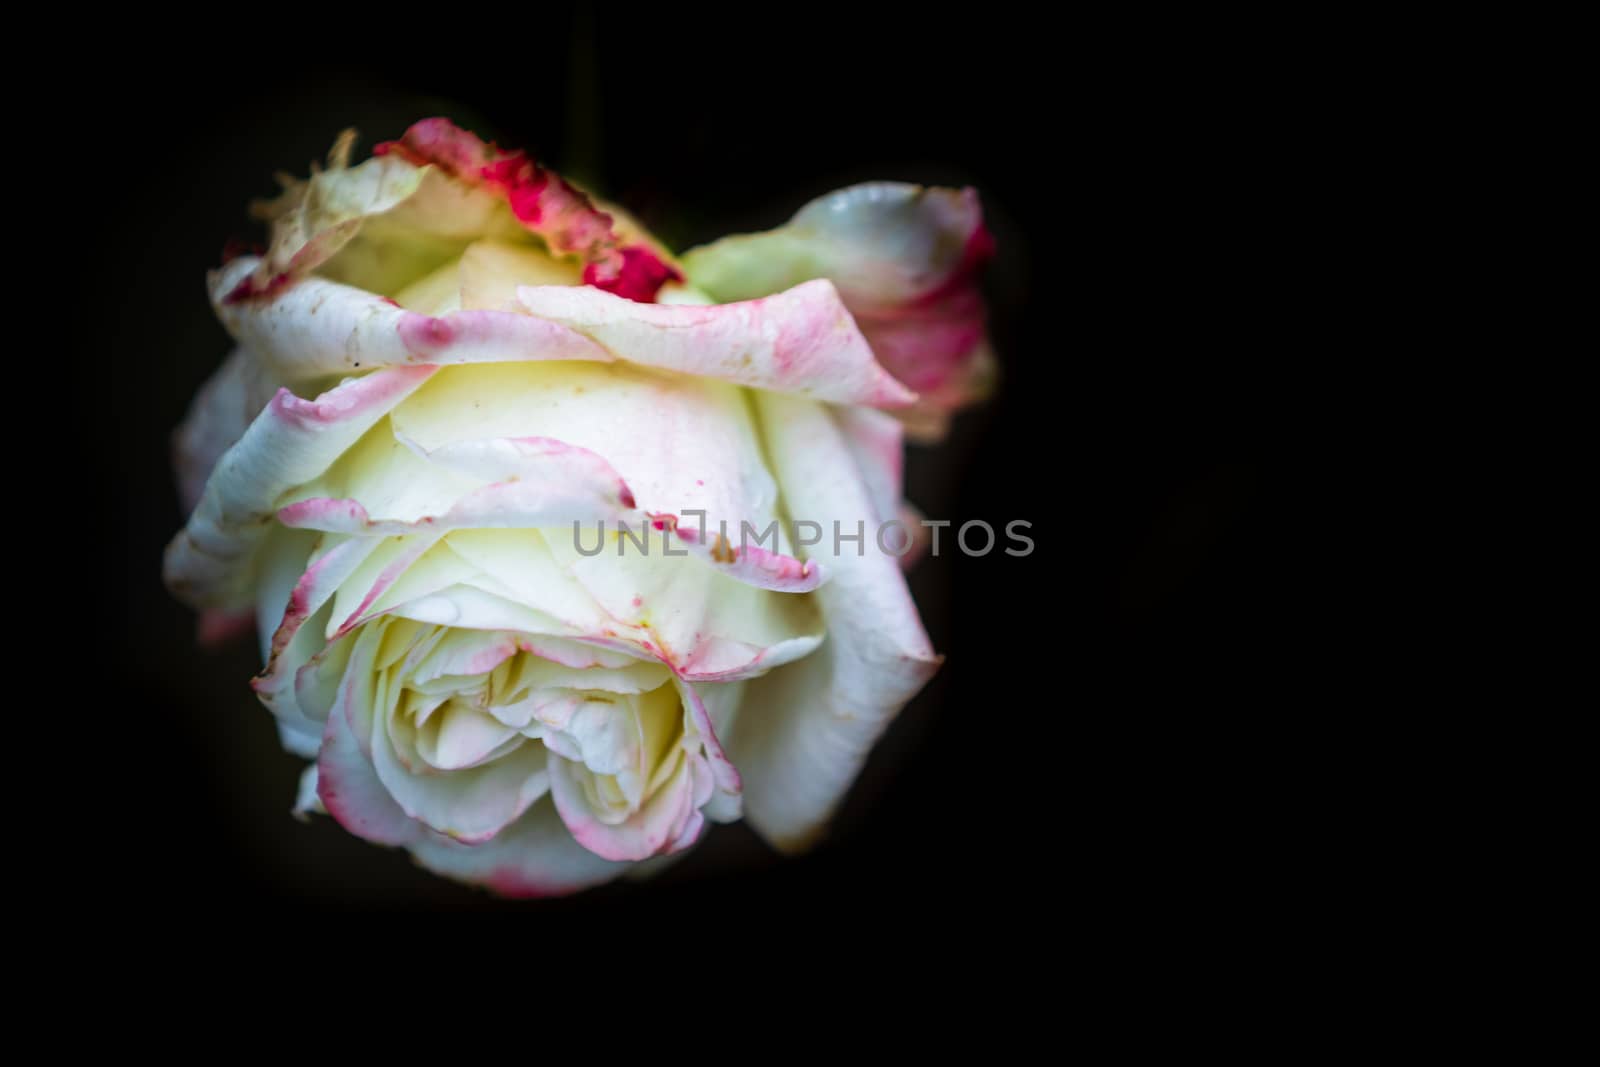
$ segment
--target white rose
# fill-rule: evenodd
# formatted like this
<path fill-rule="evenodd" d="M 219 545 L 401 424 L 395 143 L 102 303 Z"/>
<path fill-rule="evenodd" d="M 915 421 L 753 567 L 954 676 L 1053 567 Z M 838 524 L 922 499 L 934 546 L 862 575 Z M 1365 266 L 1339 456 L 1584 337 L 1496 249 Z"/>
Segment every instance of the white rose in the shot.
<path fill-rule="evenodd" d="M 710 822 L 745 817 L 776 846 L 800 848 L 824 825 L 884 727 L 938 666 L 893 556 L 877 550 L 873 531 L 899 514 L 900 423 L 880 411 L 916 400 L 882 365 L 827 276 L 739 303 L 713 305 L 663 248 L 519 153 L 506 153 L 441 120 L 428 120 L 353 168 L 343 139 L 325 169 L 263 209 L 274 225 L 270 250 L 226 264 L 209 280 L 217 312 L 239 345 L 199 396 L 178 438 L 181 482 L 195 510 L 167 553 L 168 586 L 202 610 L 207 633 L 253 615 L 267 666 L 254 683 L 289 749 L 314 761 L 302 784 L 300 810 L 325 810 L 360 837 L 409 849 L 429 869 L 513 895 L 568 892 L 609 879 L 632 863 L 689 848 Z M 971 225 L 970 217 L 915 211 L 861 243 L 904 274 L 950 242 L 918 228 Z M 793 544 L 787 520 L 817 523 L 826 536 L 809 548 Z M 832 525 L 867 538 L 835 552 Z M 706 252 L 726 287 L 728 256 Z"/>

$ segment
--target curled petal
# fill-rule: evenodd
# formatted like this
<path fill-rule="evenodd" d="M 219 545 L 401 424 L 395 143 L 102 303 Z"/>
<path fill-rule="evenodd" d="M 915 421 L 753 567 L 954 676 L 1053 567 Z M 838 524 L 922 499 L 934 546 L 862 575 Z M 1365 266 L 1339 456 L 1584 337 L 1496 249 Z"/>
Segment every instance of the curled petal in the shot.
<path fill-rule="evenodd" d="M 287 189 L 274 201 L 255 205 L 255 213 L 272 223 L 271 244 L 265 256 L 226 293 L 226 302 L 237 303 L 272 294 L 330 260 L 355 237 L 367 217 L 386 213 L 415 195 L 422 183 L 426 171 L 399 158 L 374 158 L 352 168 L 347 165 L 354 138 L 353 131 L 346 131 L 330 154 L 328 171 L 317 170 L 307 181 L 287 180 Z"/>
<path fill-rule="evenodd" d="M 662 784 L 642 808 L 620 824 L 610 825 L 592 814 L 577 779 L 578 769 L 576 763 L 552 753 L 549 758 L 551 796 L 564 824 L 579 844 L 602 858 L 618 861 L 635 861 L 675 849 L 696 810 L 686 759 L 669 782 Z"/>
<path fill-rule="evenodd" d="M 194 606 L 240 610 L 252 605 L 253 558 L 281 497 L 291 489 L 317 478 L 392 408 L 434 374 L 432 365 L 382 371 L 344 383 L 310 402 L 282 389 L 237 442 L 218 462 L 195 509 L 185 527 L 167 548 L 164 575 L 170 590 Z"/>
<path fill-rule="evenodd" d="M 379 717 L 376 725 L 386 736 L 374 736 L 371 748 L 375 773 L 407 815 L 433 830 L 466 842 L 485 842 L 518 817 L 550 788 L 546 765 L 548 757 L 542 746 L 525 743 L 509 754 L 479 766 L 438 772 L 422 766 L 406 766 L 396 755 L 402 746 L 410 748 L 415 742 L 395 735 L 405 728 L 398 718 Z"/>
<path fill-rule="evenodd" d="M 683 278 L 648 242 L 628 242 L 608 214 L 598 209 L 586 195 L 521 151 L 505 151 L 440 117 L 415 122 L 399 140 L 377 146 L 378 154 L 402 157 L 418 165 L 434 165 L 466 186 L 485 188 L 504 198 L 514 216 L 525 228 L 541 237 L 554 253 L 578 255 L 585 263 L 583 282 L 634 301 L 650 301 L 665 282 Z"/>
<path fill-rule="evenodd" d="M 761 445 L 742 395 L 722 383 L 662 380 L 624 368 L 561 364 L 448 369 L 316 483 L 297 489 L 279 513 L 285 525 L 355 536 L 449 534 L 457 555 L 468 554 L 499 584 L 459 577 L 488 595 L 517 602 L 566 623 L 561 632 L 627 639 L 695 679 L 748 677 L 803 654 L 821 639 L 814 609 L 806 598 L 765 596 L 765 591 L 808 592 L 826 579 L 821 565 L 796 559 L 776 518 L 777 490 L 761 459 Z M 704 538 L 695 505 L 714 514 L 753 518 L 749 529 L 708 518 Z M 562 436 L 477 437 L 533 429 Z M 469 611 L 460 593 L 451 593 L 456 610 Z M 627 544 L 617 531 L 624 523 L 636 541 Z M 671 504 L 672 512 L 648 510 L 650 502 Z M 606 522 L 605 539 L 598 538 L 597 520 Z"/>
<path fill-rule="evenodd" d="M 372 679 L 381 633 L 376 628 L 351 639 L 353 646 L 334 707 L 329 712 L 317 761 L 318 796 L 325 809 L 349 832 L 377 844 L 405 845 L 419 838 L 419 825 L 401 808 L 377 774 L 372 759 L 371 730 L 374 716 Z"/>
<path fill-rule="evenodd" d="M 985 307 L 978 285 L 979 270 L 994 249 L 976 192 L 896 183 L 866 183 L 834 192 L 805 205 L 787 225 L 765 233 L 729 237 L 687 252 L 682 260 L 692 284 L 721 301 L 744 300 L 773 293 L 813 278 L 830 278 L 883 366 L 921 396 L 910 413 L 913 432 L 923 438 L 941 433 L 948 413 L 980 398 L 993 376 L 992 358 L 984 361 Z"/>
<path fill-rule="evenodd" d="M 742 778 L 734 763 L 727 756 L 717 731 L 719 727 L 729 725 L 734 709 L 718 699 L 707 700 L 702 694 L 707 687 L 697 686 L 679 677 L 676 682 L 690 720 L 701 741 L 712 775 L 712 782 L 717 792 L 736 798 L 743 792 Z M 720 724 L 714 720 L 714 716 L 723 720 Z"/>
<path fill-rule="evenodd" d="M 498 475 L 500 479 L 463 493 L 448 509 L 435 514 L 373 518 L 357 499 L 311 497 L 286 506 L 277 513 L 287 527 L 362 534 L 403 534 L 423 530 L 436 532 L 467 528 L 525 528 L 617 517 L 630 514 L 633 499 L 630 489 L 602 458 L 586 450 L 541 437 L 464 442 L 423 453 L 428 460 L 484 480 Z"/>
<path fill-rule="evenodd" d="M 712 306 L 637 304 L 585 287 L 522 287 L 517 293 L 529 313 L 577 330 L 605 347 L 616 358 L 646 366 L 840 403 L 898 407 L 912 402 L 916 397 L 879 365 L 831 283 L 819 279 L 765 298 Z"/>
<path fill-rule="evenodd" d="M 258 696 L 279 721 L 290 751 L 314 757 L 322 716 L 308 714 L 296 697 L 297 674 L 323 650 L 324 635 L 312 619 L 322 614 L 342 585 L 350 579 L 381 543 L 376 539 L 334 539 L 334 543 L 314 558 L 297 579 L 291 577 L 301 555 L 269 546 L 263 571 L 263 592 L 258 611 L 263 622 L 278 613 L 277 626 L 262 625 L 263 632 L 272 634 L 266 648 L 267 667 L 251 684 Z M 286 598 L 279 592 L 286 579 L 294 582 Z"/>
<path fill-rule="evenodd" d="M 662 783 L 644 807 L 620 823 L 603 821 L 591 809 L 578 780 L 578 765 L 553 753 L 550 759 L 551 793 L 560 816 L 579 844 L 603 857 L 616 860 L 637 860 L 686 849 L 696 841 L 705 824 L 702 809 L 725 822 L 738 817 L 741 786 L 739 773 L 728 759 L 718 739 L 710 708 L 697 687 L 677 678 L 675 682 L 685 724 L 684 751 L 675 757 L 679 762 L 668 781 Z M 731 702 L 712 701 L 725 723 L 733 717 Z"/>
<path fill-rule="evenodd" d="M 541 360 L 578 360 L 609 361 L 612 357 L 597 343 L 552 321 L 502 310 L 462 310 L 434 317 L 405 309 L 378 294 L 313 276 L 263 298 L 228 304 L 225 295 L 257 266 L 253 257 L 243 257 L 212 273 L 209 288 L 219 319 L 237 341 L 252 351 L 278 380 L 294 383 L 319 380 L 330 375 L 360 374 L 379 367 Z"/>

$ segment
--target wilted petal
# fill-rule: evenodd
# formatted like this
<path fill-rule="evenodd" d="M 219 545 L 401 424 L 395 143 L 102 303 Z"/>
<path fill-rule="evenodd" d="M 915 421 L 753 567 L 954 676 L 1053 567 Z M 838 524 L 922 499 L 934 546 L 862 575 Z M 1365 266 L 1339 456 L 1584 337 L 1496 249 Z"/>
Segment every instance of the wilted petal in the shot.
<path fill-rule="evenodd" d="M 417 164 L 434 166 L 466 187 L 481 188 L 504 198 L 517 222 L 541 238 L 555 254 L 576 256 L 584 265 L 582 281 L 634 301 L 649 301 L 666 281 L 681 280 L 681 273 L 665 259 L 657 246 L 631 233 L 632 226 L 616 226 L 612 217 L 598 208 L 585 194 L 520 151 L 505 151 L 440 117 L 415 122 L 399 140 L 377 146 L 376 153 L 402 157 Z"/>
<path fill-rule="evenodd" d="M 283 179 L 286 189 L 276 200 L 253 205 L 254 213 L 272 223 L 271 244 L 266 254 L 226 297 L 235 302 L 264 296 L 303 277 L 333 257 L 356 235 L 366 217 L 385 213 L 416 194 L 427 171 L 399 158 L 373 158 L 353 168 L 347 165 L 355 134 L 347 130 L 330 153 L 328 170 L 316 170 L 308 180 Z"/>

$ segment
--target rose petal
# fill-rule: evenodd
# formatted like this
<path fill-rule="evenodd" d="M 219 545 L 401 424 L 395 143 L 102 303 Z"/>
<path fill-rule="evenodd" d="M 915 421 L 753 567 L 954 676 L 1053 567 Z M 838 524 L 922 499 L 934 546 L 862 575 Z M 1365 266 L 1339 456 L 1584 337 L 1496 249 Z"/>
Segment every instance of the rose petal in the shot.
<path fill-rule="evenodd" d="M 420 826 L 404 812 L 377 774 L 370 754 L 373 717 L 373 682 L 377 649 L 382 636 L 380 628 L 373 628 L 356 637 L 335 704 L 329 712 L 318 758 L 318 796 L 326 809 L 348 832 L 378 844 L 396 845 L 409 843 L 419 837 Z"/>
<path fill-rule="evenodd" d="M 435 873 L 470 884 L 481 885 L 502 896 L 516 898 L 560 896 L 607 882 L 629 868 L 629 864 L 607 861 L 579 845 L 561 821 L 551 800 L 542 800 L 534 804 L 523 816 L 485 843 L 470 846 L 433 834 L 426 834 L 408 847 L 418 862 Z"/>
<path fill-rule="evenodd" d="M 659 249 L 649 241 L 632 241 L 583 193 L 521 151 L 505 151 L 440 117 L 415 122 L 398 141 L 381 144 L 375 151 L 381 155 L 396 155 L 418 164 L 435 166 L 467 187 L 480 187 L 504 198 L 513 216 L 558 255 L 576 254 L 584 262 L 583 281 L 631 300 L 650 301 L 664 282 L 683 279 L 679 271 L 660 256 Z"/>
<path fill-rule="evenodd" d="M 373 765 L 380 780 L 408 816 L 445 835 L 467 842 L 486 841 L 515 819 L 550 788 L 545 762 L 550 758 L 541 743 L 525 742 L 505 755 L 477 766 L 440 773 L 430 768 L 406 766 L 398 757 L 399 750 L 415 748 L 410 726 L 397 717 L 381 715 L 376 719 L 371 747 Z"/>
<path fill-rule="evenodd" d="M 576 776 L 580 771 L 578 765 L 558 755 L 550 754 L 551 795 L 563 822 L 579 844 L 602 858 L 620 861 L 639 860 L 673 849 L 694 809 L 692 783 L 685 760 L 680 757 L 680 766 L 674 777 L 658 789 L 640 810 L 623 823 L 613 825 L 603 822 L 591 812 Z"/>
<path fill-rule="evenodd" d="M 681 261 L 693 284 L 720 301 L 745 300 L 770 294 L 818 277 L 832 280 L 879 361 L 900 381 L 922 394 L 910 412 L 919 438 L 941 433 L 948 412 L 981 398 L 993 377 L 993 360 L 983 361 L 985 312 L 977 275 L 993 248 L 975 191 L 923 187 L 898 183 L 868 183 L 833 192 L 804 206 L 787 225 L 766 233 L 732 236 L 687 252 Z"/>
<path fill-rule="evenodd" d="M 280 508 L 277 518 L 288 527 L 356 534 L 403 534 L 421 530 L 444 531 L 466 528 L 525 528 L 614 519 L 631 511 L 632 496 L 628 487 L 602 458 L 584 449 L 546 438 L 502 439 L 460 442 L 423 453 L 424 466 L 415 469 L 425 475 L 428 463 L 465 475 L 468 481 L 440 479 L 432 486 L 437 493 L 411 494 L 412 500 L 384 500 L 381 476 L 334 476 L 357 487 L 363 499 L 310 496 Z M 372 518 L 367 504 L 387 503 L 392 510 Z M 437 511 L 440 493 L 454 501 L 445 510 Z M 320 487 L 313 484 L 302 491 L 316 494 Z"/>
<path fill-rule="evenodd" d="M 818 593 L 829 637 L 815 653 L 749 683 L 744 703 L 761 711 L 739 716 L 730 747 L 735 761 L 743 771 L 746 808 L 751 825 L 781 849 L 803 848 L 818 832 L 855 777 L 874 742 L 901 707 L 928 681 L 938 664 L 895 560 L 868 544 L 859 557 L 848 547 L 837 554 L 827 539 L 812 551 L 821 551 L 834 576 Z M 855 469 L 846 437 L 826 408 L 773 394 L 757 394 L 756 401 L 770 457 L 781 480 L 792 514 L 808 516 L 829 531 L 836 520 L 846 532 L 863 523 L 870 543 L 876 510 L 864 479 L 840 476 Z"/>
<path fill-rule="evenodd" d="M 333 375 L 356 374 L 383 367 L 542 360 L 610 361 L 612 357 L 599 345 L 575 331 L 554 322 L 514 311 L 464 310 L 435 317 L 408 310 L 378 294 L 313 276 L 262 297 L 228 304 L 226 295 L 257 265 L 253 257 L 243 257 L 212 273 L 209 282 L 213 305 L 222 324 L 239 343 L 252 351 L 276 380 L 292 383 L 312 382 Z"/>
<path fill-rule="evenodd" d="M 891 406 L 909 405 L 916 397 L 879 365 L 831 283 L 818 279 L 761 299 L 712 306 L 639 304 L 587 287 L 525 287 L 518 290 L 520 302 L 532 314 L 577 330 L 600 344 L 616 358 L 641 365 L 763 389 L 796 393 L 825 401 Z"/>
<path fill-rule="evenodd" d="M 275 201 L 256 204 L 254 213 L 272 222 L 270 249 L 246 277 L 237 282 L 227 298 L 236 302 L 267 294 L 307 274 L 332 258 L 355 237 L 367 216 L 384 214 L 416 194 L 427 171 L 400 158 L 373 158 L 353 168 L 347 164 L 354 139 L 353 131 L 345 132 L 330 153 L 328 169 L 315 171 L 307 181 L 285 179 L 286 189 Z"/>
<path fill-rule="evenodd" d="M 206 482 L 220 457 L 237 442 L 270 399 L 274 390 L 263 374 L 255 357 L 241 348 L 235 348 L 196 394 L 183 421 L 175 432 L 173 441 L 174 463 L 178 476 L 180 501 L 185 511 L 192 511 L 199 501 Z"/>
<path fill-rule="evenodd" d="M 880 523 L 899 518 L 901 508 L 904 451 L 902 425 L 893 417 L 870 409 L 854 407 L 835 410 L 834 415 L 858 473 L 873 505 L 873 512 Z"/>
<path fill-rule="evenodd" d="M 221 457 L 183 531 L 167 547 L 164 576 L 171 591 L 194 606 L 241 610 L 253 603 L 253 558 L 280 498 L 288 491 L 319 476 L 385 414 L 432 375 L 435 367 L 423 366 L 378 372 L 343 384 L 309 402 L 281 389 L 240 440 Z"/>

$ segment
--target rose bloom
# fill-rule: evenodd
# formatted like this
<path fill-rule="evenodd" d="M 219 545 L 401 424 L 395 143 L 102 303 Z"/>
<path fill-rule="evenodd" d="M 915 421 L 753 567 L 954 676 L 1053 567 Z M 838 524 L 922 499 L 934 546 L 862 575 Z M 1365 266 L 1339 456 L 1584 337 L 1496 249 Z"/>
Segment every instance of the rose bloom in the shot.
<path fill-rule="evenodd" d="M 779 849 L 800 849 L 816 837 L 886 725 L 938 667 L 895 558 L 873 545 L 878 524 L 899 517 L 903 424 L 928 437 L 982 388 L 989 362 L 975 272 L 990 248 L 974 193 L 892 184 L 858 185 L 813 202 L 780 230 L 719 241 L 676 259 L 616 209 L 600 206 L 537 163 L 434 118 L 352 167 L 348 134 L 320 169 L 256 211 L 272 224 L 268 250 L 232 260 L 209 277 L 213 306 L 238 346 L 198 395 L 175 441 L 181 492 L 193 514 L 167 551 L 165 577 L 175 594 L 200 609 L 203 640 L 255 625 L 266 667 L 253 683 L 289 750 L 308 759 L 296 811 L 324 811 L 365 840 L 408 849 L 428 869 L 510 895 L 562 894 L 608 880 L 637 862 L 690 848 L 711 822 L 745 818 Z M 796 545 L 788 521 L 820 524 L 822 543 Z M 833 545 L 833 524 L 866 540 Z"/>

